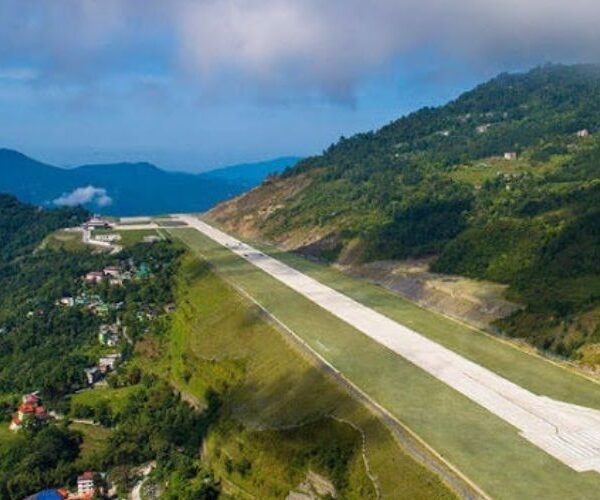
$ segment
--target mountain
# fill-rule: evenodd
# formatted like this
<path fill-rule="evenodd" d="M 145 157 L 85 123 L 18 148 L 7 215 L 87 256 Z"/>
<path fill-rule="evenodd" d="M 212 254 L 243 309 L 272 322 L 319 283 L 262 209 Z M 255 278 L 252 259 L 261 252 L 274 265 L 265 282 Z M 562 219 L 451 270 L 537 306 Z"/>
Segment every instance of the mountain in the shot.
<path fill-rule="evenodd" d="M 298 157 L 283 157 L 272 160 L 258 163 L 252 163 L 236 165 L 212 170 L 205 174 L 212 178 L 220 179 L 237 184 L 246 186 L 248 190 L 258 185 L 271 175 L 280 173 L 287 168 L 294 165 L 302 159 Z"/>
<path fill-rule="evenodd" d="M 509 284 L 508 297 L 525 305 L 524 309 L 495 325 L 505 334 L 526 339 L 541 349 L 585 362 L 600 363 L 600 148 L 600 67 L 589 65 L 547 65 L 522 74 L 502 74 L 440 107 L 422 109 L 374 131 L 342 139 L 318 156 L 305 159 L 261 187 L 211 210 L 207 216 L 231 231 L 249 237 L 269 239 L 286 248 L 342 264 L 382 260 L 428 257 L 434 271 Z"/>
<path fill-rule="evenodd" d="M 217 203 L 253 187 L 260 183 L 270 172 L 279 172 L 297 162 L 298 158 L 283 158 L 266 162 L 240 165 L 199 174 L 168 172 L 148 163 L 122 163 L 98 165 L 86 165 L 70 169 L 63 169 L 34 160 L 18 152 L 0 148 L 0 192 L 8 192 L 28 202 L 44 206 L 83 204 L 92 211 L 107 214 L 128 215 L 176 212 L 202 211 Z"/>

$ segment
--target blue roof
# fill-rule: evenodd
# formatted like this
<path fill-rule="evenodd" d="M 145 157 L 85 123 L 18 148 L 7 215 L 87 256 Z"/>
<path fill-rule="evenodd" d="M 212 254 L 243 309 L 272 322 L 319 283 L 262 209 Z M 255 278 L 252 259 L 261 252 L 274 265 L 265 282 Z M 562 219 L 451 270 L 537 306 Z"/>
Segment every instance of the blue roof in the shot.
<path fill-rule="evenodd" d="M 47 489 L 49 490 L 44 490 L 36 494 L 33 498 L 36 500 L 63 500 L 64 498 L 63 496 L 59 494 L 56 490 L 52 489 Z"/>

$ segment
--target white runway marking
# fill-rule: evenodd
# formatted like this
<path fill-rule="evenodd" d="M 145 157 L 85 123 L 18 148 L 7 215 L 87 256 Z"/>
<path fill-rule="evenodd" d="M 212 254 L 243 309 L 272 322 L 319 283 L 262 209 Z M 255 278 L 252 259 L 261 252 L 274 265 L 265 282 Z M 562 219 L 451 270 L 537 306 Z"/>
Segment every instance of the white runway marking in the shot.
<path fill-rule="evenodd" d="M 268 256 L 192 216 L 178 215 L 179 219 L 230 250 L 379 343 L 390 349 L 512 425 L 517 428 L 526 439 L 576 471 L 600 471 L 600 411 L 554 400 L 534 394 L 485 368 L 465 358 L 375 311 L 324 285 L 275 259 Z"/>

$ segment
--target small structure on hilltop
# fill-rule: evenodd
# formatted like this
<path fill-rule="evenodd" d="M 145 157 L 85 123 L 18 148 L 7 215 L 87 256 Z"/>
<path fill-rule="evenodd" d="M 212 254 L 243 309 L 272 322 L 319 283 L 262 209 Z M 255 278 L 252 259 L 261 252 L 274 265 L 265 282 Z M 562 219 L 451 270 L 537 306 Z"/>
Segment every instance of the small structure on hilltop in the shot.
<path fill-rule="evenodd" d="M 516 160 L 518 155 L 517 154 L 516 152 L 505 152 L 503 156 L 505 160 L 512 161 Z"/>
<path fill-rule="evenodd" d="M 28 425 L 31 425 L 46 422 L 48 415 L 37 392 L 27 394 L 23 395 L 21 404 L 17 407 L 17 412 L 11 420 L 10 429 L 14 431 L 17 431 Z"/>

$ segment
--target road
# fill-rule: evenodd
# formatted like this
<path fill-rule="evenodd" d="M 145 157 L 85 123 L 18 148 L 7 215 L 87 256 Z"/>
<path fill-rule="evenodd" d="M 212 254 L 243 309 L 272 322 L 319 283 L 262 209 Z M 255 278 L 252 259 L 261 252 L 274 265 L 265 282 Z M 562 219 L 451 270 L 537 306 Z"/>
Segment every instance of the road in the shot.
<path fill-rule="evenodd" d="M 190 215 L 176 215 L 178 219 L 225 247 L 366 335 L 419 367 L 518 429 L 524 438 L 578 472 L 590 471 L 600 472 L 600 411 L 554 400 L 544 396 L 537 395 L 438 344 L 431 340 L 290 267 Z"/>

